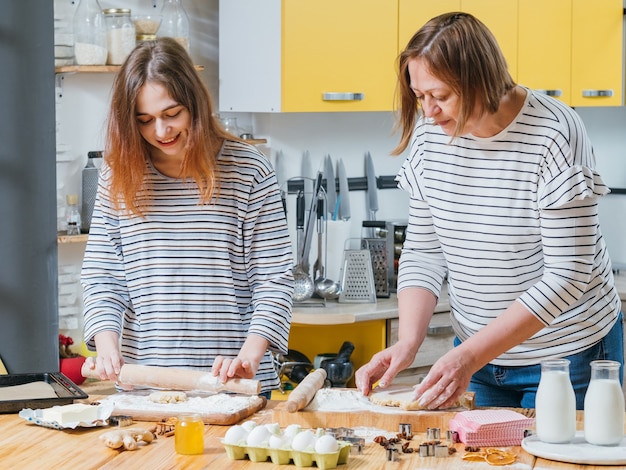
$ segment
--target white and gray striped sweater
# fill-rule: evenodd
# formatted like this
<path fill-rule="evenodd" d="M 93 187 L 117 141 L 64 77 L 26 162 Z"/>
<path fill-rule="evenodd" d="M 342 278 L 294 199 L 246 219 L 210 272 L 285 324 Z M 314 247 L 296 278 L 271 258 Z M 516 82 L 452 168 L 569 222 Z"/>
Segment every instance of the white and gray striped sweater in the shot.
<path fill-rule="evenodd" d="M 254 333 L 268 339 L 272 351 L 286 353 L 291 320 L 293 286 L 291 245 L 276 177 L 268 160 L 255 148 L 244 143 L 225 141 L 218 159 L 219 194 L 216 202 L 200 205 L 197 185 L 193 182 L 166 177 L 147 164 L 147 180 L 153 195 L 153 203 L 143 219 L 112 208 L 108 192 L 110 172 L 106 166 L 102 171 L 81 276 L 84 289 L 84 336 L 90 347 L 94 346 L 93 335 L 104 330 L 124 331 L 121 342 L 122 353 L 128 363 L 198 369 L 209 369 L 216 355 L 236 356 L 248 334 Z M 270 352 L 266 352 L 257 374 L 264 391 L 276 388 L 279 383 Z"/>
<path fill-rule="evenodd" d="M 423 287 L 438 295 L 444 278 L 448 276 L 452 321 L 455 332 L 461 340 L 465 340 L 501 313 L 514 301 L 519 301 L 547 326 L 535 335 L 491 362 L 495 364 L 514 366 L 534 364 L 547 357 L 569 355 L 588 348 L 604 337 L 615 322 L 620 309 L 620 301 L 614 286 L 609 255 L 600 231 L 596 200 L 609 191 L 595 170 L 595 157 L 581 120 L 573 110 L 556 100 L 527 90 L 526 101 L 520 113 L 507 128 L 492 138 L 477 138 L 470 135 L 451 140 L 438 126 L 418 122 L 410 152 L 397 177 L 399 186 L 410 194 L 409 224 L 400 262 L 398 288 Z"/>

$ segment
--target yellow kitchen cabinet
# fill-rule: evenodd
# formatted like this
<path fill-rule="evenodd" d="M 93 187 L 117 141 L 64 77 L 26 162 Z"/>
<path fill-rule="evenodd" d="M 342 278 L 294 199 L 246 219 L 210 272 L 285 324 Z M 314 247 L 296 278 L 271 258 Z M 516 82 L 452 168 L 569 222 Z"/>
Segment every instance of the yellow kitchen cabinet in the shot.
<path fill-rule="evenodd" d="M 387 340 L 386 325 L 386 318 L 347 324 L 319 325 L 302 324 L 292 323 L 289 339 L 289 348 L 305 354 L 312 362 L 317 354 L 330 353 L 337 353 L 344 341 L 351 341 L 355 346 L 351 359 L 356 369 L 367 363 L 375 353 L 385 349 Z M 354 378 L 348 383 L 354 385 Z"/>
<path fill-rule="evenodd" d="M 421 28 L 427 21 L 434 17 L 447 12 L 456 11 L 460 11 L 461 7 L 461 0 L 439 0 L 435 1 L 413 0 L 399 0 L 398 29 L 398 35 L 399 51 L 403 50 L 417 30 Z"/>
<path fill-rule="evenodd" d="M 397 2 L 385 0 L 318 0 L 314 1 L 288 0 L 221 0 L 219 8 L 220 74 L 219 106 L 221 111 L 260 112 L 379 111 L 392 110 L 396 78 L 394 66 L 397 53 Z"/>
<path fill-rule="evenodd" d="M 571 76 L 572 0 L 524 0 L 519 2 L 519 38 L 518 61 L 518 82 L 523 85 L 535 90 L 540 90 L 567 103 L 571 103 Z"/>
<path fill-rule="evenodd" d="M 491 31 L 494 35 L 506 59 L 509 71 L 514 80 L 517 80 L 518 48 L 518 0 L 461 0 L 461 10 L 469 13 L 480 19 Z"/>
<path fill-rule="evenodd" d="M 470 13 L 480 19 L 493 33 L 505 56 L 511 74 L 515 80 L 517 75 L 518 33 L 518 0 L 439 0 L 434 2 L 422 0 L 399 0 L 399 14 L 398 39 L 400 52 L 404 48 L 414 33 L 427 21 L 433 17 L 446 12 L 455 11 L 464 11 Z"/>
<path fill-rule="evenodd" d="M 623 0 L 572 0 L 573 9 L 572 24 L 572 89 L 571 106 L 618 106 L 622 104 L 623 98 Z"/>

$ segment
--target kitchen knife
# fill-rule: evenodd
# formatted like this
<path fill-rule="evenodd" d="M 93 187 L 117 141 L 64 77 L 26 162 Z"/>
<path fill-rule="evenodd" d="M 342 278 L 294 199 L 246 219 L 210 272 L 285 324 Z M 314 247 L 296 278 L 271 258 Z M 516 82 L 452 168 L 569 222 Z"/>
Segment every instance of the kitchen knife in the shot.
<path fill-rule="evenodd" d="M 313 188 L 314 184 L 313 175 L 312 165 L 309 150 L 303 152 L 301 163 L 301 176 L 303 179 L 303 184 L 305 203 L 305 207 L 310 207 L 313 196 Z"/>
<path fill-rule="evenodd" d="M 377 189 L 377 183 L 376 179 L 374 166 L 372 158 L 370 152 L 366 152 L 365 157 L 365 167 L 367 183 L 367 189 L 368 207 L 370 215 L 369 220 L 376 220 L 376 213 L 379 209 Z"/>
<path fill-rule="evenodd" d="M 324 177 L 327 183 L 326 200 L 326 204 L 327 210 L 333 220 L 336 220 L 336 213 L 335 209 L 337 201 L 336 184 L 334 169 L 332 159 L 330 155 L 326 155 L 324 162 Z"/>
<path fill-rule="evenodd" d="M 348 180 L 344 164 L 341 158 L 338 163 L 339 192 L 340 201 L 339 204 L 339 218 L 345 221 L 349 220 L 351 216 L 350 209 L 350 204 L 349 187 Z"/>
<path fill-rule="evenodd" d="M 133 364 L 123 364 L 119 376 L 120 384 L 145 386 L 163 389 L 190 391 L 223 392 L 231 392 L 258 396 L 261 386 L 258 380 L 240 378 L 232 378 L 223 383 L 210 372 L 172 368 L 173 367 L 146 366 Z M 82 377 L 100 379 L 99 375 L 85 363 L 81 369 Z"/>

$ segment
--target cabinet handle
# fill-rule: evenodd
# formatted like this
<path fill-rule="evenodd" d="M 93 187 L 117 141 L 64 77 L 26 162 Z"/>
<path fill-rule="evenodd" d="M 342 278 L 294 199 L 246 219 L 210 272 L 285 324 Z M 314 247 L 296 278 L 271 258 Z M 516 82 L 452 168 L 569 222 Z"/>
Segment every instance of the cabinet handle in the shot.
<path fill-rule="evenodd" d="M 549 96 L 554 97 L 558 97 L 562 96 L 562 90 L 556 89 L 552 89 L 548 90 L 544 89 L 538 89 L 533 91 L 535 91 L 535 92 Z"/>
<path fill-rule="evenodd" d="M 585 97 L 612 97 L 613 95 L 613 90 L 583 90 L 582 92 L 582 96 Z"/>
<path fill-rule="evenodd" d="M 323 101 L 362 101 L 364 98 L 364 93 L 340 92 L 323 92 Z"/>
<path fill-rule="evenodd" d="M 430 336 L 442 336 L 447 335 L 453 333 L 453 330 L 452 325 L 446 325 L 442 326 L 429 326 L 427 331 L 427 335 Z"/>

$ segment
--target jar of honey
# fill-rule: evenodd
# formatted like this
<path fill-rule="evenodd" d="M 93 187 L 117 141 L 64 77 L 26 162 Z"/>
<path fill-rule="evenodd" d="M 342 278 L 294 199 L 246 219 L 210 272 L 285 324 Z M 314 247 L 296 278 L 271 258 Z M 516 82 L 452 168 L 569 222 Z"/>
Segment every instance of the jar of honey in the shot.
<path fill-rule="evenodd" d="M 186 414 L 178 417 L 175 427 L 175 449 L 178 454 L 188 455 L 201 454 L 204 452 L 204 422 L 199 414 Z"/>

